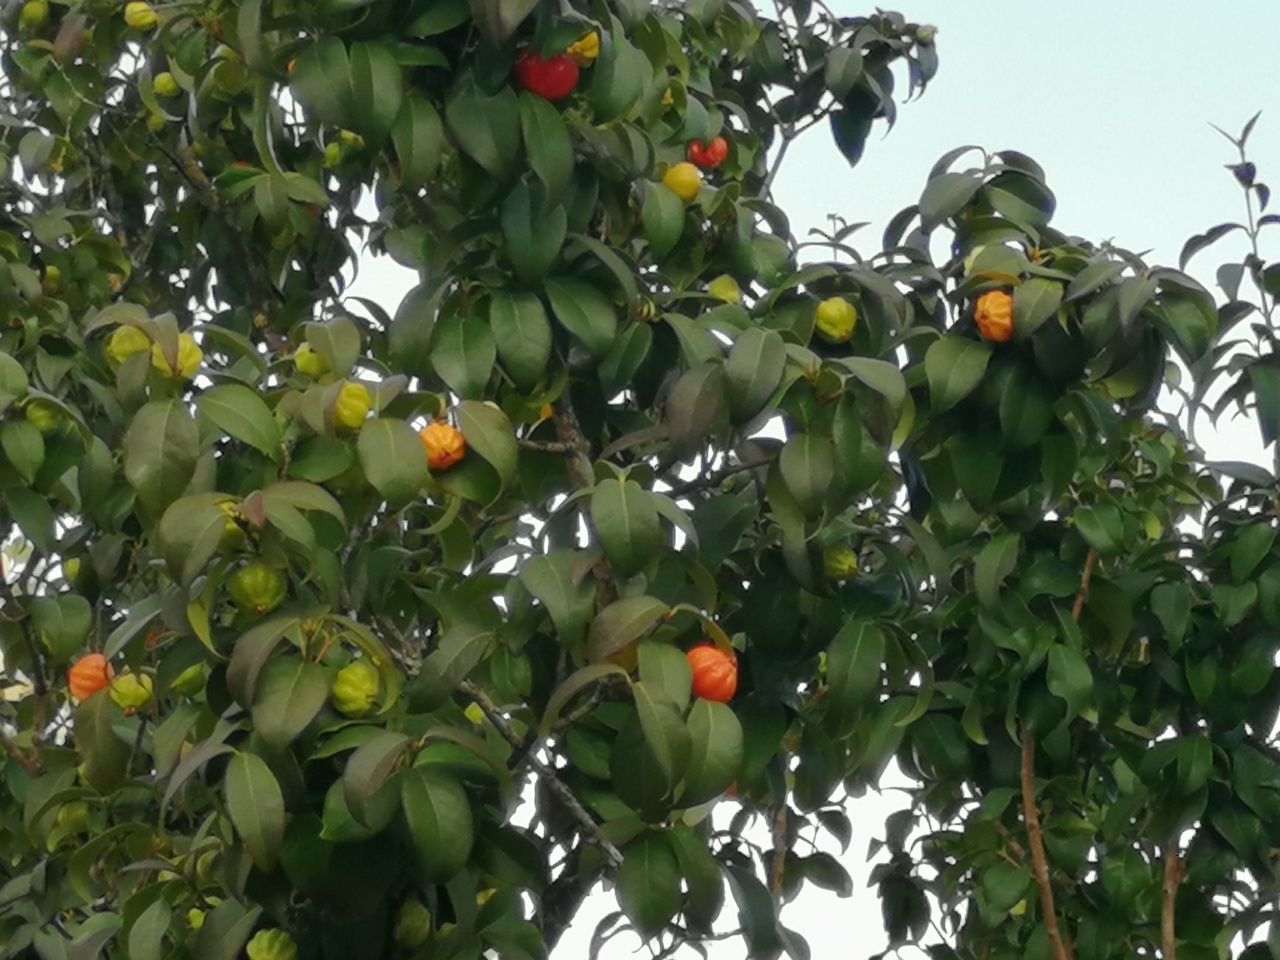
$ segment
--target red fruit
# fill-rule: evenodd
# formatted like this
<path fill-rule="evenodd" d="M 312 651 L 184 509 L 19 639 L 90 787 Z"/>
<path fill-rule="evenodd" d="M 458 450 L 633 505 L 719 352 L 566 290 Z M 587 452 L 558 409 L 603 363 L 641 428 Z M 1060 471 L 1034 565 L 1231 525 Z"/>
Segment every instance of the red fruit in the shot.
<path fill-rule="evenodd" d="M 702 169 L 713 169 L 721 165 L 728 156 L 728 144 L 724 137 L 716 137 L 704 145 L 696 140 L 689 144 L 687 151 L 689 161 Z"/>
<path fill-rule="evenodd" d="M 101 653 L 91 653 L 77 660 L 67 672 L 69 692 L 74 700 L 82 701 L 109 686 L 114 675 L 111 665 Z"/>
<path fill-rule="evenodd" d="M 515 73 L 518 84 L 523 89 L 550 101 L 557 101 L 569 95 L 575 88 L 579 78 L 579 67 L 567 54 L 558 54 L 546 59 L 531 51 L 525 50 L 516 58 Z"/>
<path fill-rule="evenodd" d="M 686 656 L 693 673 L 692 691 L 695 696 L 711 701 L 724 703 L 732 699 L 737 687 L 738 670 L 736 658 L 731 652 L 726 652 L 711 644 L 704 644 L 688 650 Z"/>

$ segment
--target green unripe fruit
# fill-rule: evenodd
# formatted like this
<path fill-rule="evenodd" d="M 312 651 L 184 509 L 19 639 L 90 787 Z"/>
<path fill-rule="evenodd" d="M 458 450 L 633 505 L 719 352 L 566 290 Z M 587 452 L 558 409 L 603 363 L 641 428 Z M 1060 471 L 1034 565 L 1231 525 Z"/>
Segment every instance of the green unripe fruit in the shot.
<path fill-rule="evenodd" d="M 828 578 L 836 580 L 850 579 L 858 570 L 858 562 L 856 554 L 848 548 L 843 546 L 833 546 L 826 549 L 824 556 L 824 571 Z"/>
<path fill-rule="evenodd" d="M 247 960 L 296 960 L 298 953 L 296 944 L 286 931 L 276 929 L 261 930 L 252 938 L 246 948 Z"/>
<path fill-rule="evenodd" d="M 171 683 L 169 689 L 174 695 L 191 697 L 196 695 L 203 689 L 205 682 L 204 664 L 196 664 L 181 672 Z"/>
<path fill-rule="evenodd" d="M 163 132 L 167 124 L 166 117 L 159 113 L 149 113 L 146 122 L 149 131 L 157 134 Z"/>
<path fill-rule="evenodd" d="M 56 824 L 69 834 L 80 834 L 85 832 L 87 828 L 87 819 L 89 810 L 87 802 L 81 801 L 72 801 L 59 808 L 56 818 Z"/>
<path fill-rule="evenodd" d="M 416 899 L 410 899 L 403 904 L 398 916 L 393 936 L 396 943 L 407 949 L 415 949 L 423 944 L 429 939 L 431 930 L 431 914 L 427 907 Z"/>
<path fill-rule="evenodd" d="M 331 689 L 331 699 L 335 709 L 347 716 L 354 717 L 363 715 L 372 707 L 377 698 L 380 688 L 380 677 L 376 668 L 367 660 L 361 659 L 352 662 L 340 670 Z"/>
<path fill-rule="evenodd" d="M 144 708 L 152 701 L 154 684 L 149 674 L 121 673 L 112 682 L 110 688 L 111 699 L 123 710 L 127 712 Z"/>
<path fill-rule="evenodd" d="M 20 13 L 20 24 L 22 28 L 33 31 L 39 29 L 47 22 L 49 14 L 49 8 L 45 0 L 29 0 L 23 6 Z"/>
<path fill-rule="evenodd" d="M 242 568 L 232 577 L 228 587 L 231 599 L 242 610 L 259 614 L 265 614 L 279 605 L 286 595 L 286 583 L 280 573 L 261 562 L 255 561 Z"/>
<path fill-rule="evenodd" d="M 187 914 L 187 922 L 190 928 L 195 931 L 199 931 L 203 926 L 205 918 L 205 912 L 197 908 L 191 908 Z"/>
<path fill-rule="evenodd" d="M 78 558 L 71 558 L 64 561 L 63 566 L 63 573 L 65 580 L 70 583 L 77 581 L 81 567 L 81 560 Z"/>
<path fill-rule="evenodd" d="M 857 321 L 857 313 L 852 304 L 842 298 L 833 297 L 820 302 L 815 315 L 815 328 L 822 338 L 833 343 L 847 342 L 851 337 Z"/>
<path fill-rule="evenodd" d="M 153 90 L 157 97 L 166 98 L 171 98 L 176 96 L 181 92 L 181 88 L 172 73 L 166 71 L 155 76 L 153 80 Z"/>
<path fill-rule="evenodd" d="M 50 435 L 58 429 L 62 416 L 62 411 L 54 404 L 46 400 L 36 399 L 29 402 L 24 409 L 25 419 L 43 435 Z"/>
<path fill-rule="evenodd" d="M 323 164 L 326 169 L 330 169 L 337 166 L 341 163 L 342 155 L 342 149 L 340 144 L 336 142 L 331 142 L 325 145 L 323 153 Z"/>

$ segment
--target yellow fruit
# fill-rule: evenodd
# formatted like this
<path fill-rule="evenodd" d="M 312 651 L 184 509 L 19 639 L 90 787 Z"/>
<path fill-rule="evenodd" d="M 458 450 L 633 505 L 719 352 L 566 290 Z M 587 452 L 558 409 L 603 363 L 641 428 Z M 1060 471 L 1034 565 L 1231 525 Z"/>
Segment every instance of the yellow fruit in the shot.
<path fill-rule="evenodd" d="M 600 38 L 598 33 L 593 31 L 584 36 L 569 46 L 565 52 L 580 67 L 587 67 L 597 60 L 600 54 Z"/>
<path fill-rule="evenodd" d="M 196 695 L 203 689 L 205 682 L 204 664 L 195 664 L 178 675 L 170 684 L 169 690 L 173 695 L 191 697 Z"/>
<path fill-rule="evenodd" d="M 737 304 L 741 302 L 742 298 L 740 287 L 733 277 L 726 275 L 722 275 L 711 281 L 708 286 L 708 293 L 715 298 L 729 304 Z"/>
<path fill-rule="evenodd" d="M 152 344 L 148 336 L 140 329 L 130 326 L 120 326 L 113 332 L 106 345 L 105 352 L 110 362 L 118 366 L 130 357 L 138 353 L 149 350 Z"/>
<path fill-rule="evenodd" d="M 73 801 L 65 804 L 60 807 L 56 816 L 56 824 L 70 834 L 81 834 L 87 829 L 87 819 L 89 810 L 87 802 L 82 801 Z"/>
<path fill-rule="evenodd" d="M 37 30 L 48 20 L 49 10 L 48 4 L 42 0 L 29 0 L 22 7 L 19 18 L 21 27 L 28 30 Z"/>
<path fill-rule="evenodd" d="M 371 410 L 371 396 L 367 388 L 361 383 L 349 381 L 342 385 L 336 398 L 333 412 L 334 424 L 340 428 L 354 431 L 360 429 Z"/>
<path fill-rule="evenodd" d="M 418 433 L 425 450 L 429 468 L 433 472 L 440 472 L 448 469 L 463 459 L 466 453 L 467 447 L 465 436 L 457 429 L 442 421 L 433 421 Z"/>
<path fill-rule="evenodd" d="M 165 128 L 167 124 L 167 118 L 162 114 L 153 112 L 148 114 L 146 122 L 148 128 L 152 133 L 157 134 L 161 133 Z"/>
<path fill-rule="evenodd" d="M 335 708 L 345 716 L 356 717 L 367 713 L 376 700 L 380 689 L 380 677 L 376 668 L 367 660 L 362 659 L 354 661 L 341 669 L 335 679 L 331 689 L 331 700 Z"/>
<path fill-rule="evenodd" d="M 144 708 L 152 701 L 154 685 L 150 675 L 127 672 L 119 675 L 112 681 L 110 688 L 111 699 L 123 710 L 127 712 Z"/>
<path fill-rule="evenodd" d="M 432 916 L 427 907 L 415 898 L 404 902 L 399 912 L 393 936 L 396 943 L 400 946 L 411 950 L 421 946 L 430 938 Z"/>
<path fill-rule="evenodd" d="M 490 900 L 496 893 L 496 889 L 491 888 L 487 888 L 477 892 L 476 897 L 476 901 L 477 905 L 482 906 Z"/>
<path fill-rule="evenodd" d="M 47 296 L 51 296 L 59 290 L 61 274 L 60 270 L 57 266 L 51 265 L 45 268 L 42 286 L 43 292 Z"/>
<path fill-rule="evenodd" d="M 234 603 L 244 611 L 264 614 L 272 610 L 282 602 L 286 594 L 286 584 L 282 575 L 274 569 L 259 561 L 254 561 L 239 570 L 231 579 L 228 586 L 229 593 Z"/>
<path fill-rule="evenodd" d="M 203 352 L 189 333 L 181 333 L 178 340 L 178 352 L 176 366 L 171 367 L 160 345 L 156 343 L 151 344 L 151 354 L 152 366 L 164 376 L 177 379 L 189 379 L 195 375 L 203 360 Z"/>
<path fill-rule="evenodd" d="M 197 931 L 201 929 L 204 923 L 205 917 L 205 912 L 197 908 L 191 908 L 187 914 L 187 922 L 190 929 Z"/>
<path fill-rule="evenodd" d="M 847 547 L 841 546 L 828 547 L 824 554 L 824 570 L 828 579 L 843 580 L 852 577 L 858 571 L 858 562 L 856 554 Z"/>
<path fill-rule="evenodd" d="M 218 502 L 218 507 L 225 517 L 224 530 L 219 542 L 218 549 L 225 554 L 233 552 L 241 547 L 245 540 L 245 533 L 239 522 L 241 515 L 235 502 L 229 500 Z"/>
<path fill-rule="evenodd" d="M 43 435 L 50 435 L 57 430 L 62 418 L 62 411 L 54 404 L 44 399 L 35 399 L 26 404 L 23 412 L 26 420 L 34 426 Z"/>
<path fill-rule="evenodd" d="M 278 929 L 259 930 L 245 948 L 248 960 L 297 960 L 298 952 L 295 942 L 285 931 Z"/>
<path fill-rule="evenodd" d="M 477 704 L 471 703 L 464 709 L 464 714 L 469 721 L 476 725 L 480 725 L 484 723 L 486 719 L 483 709 Z"/>
<path fill-rule="evenodd" d="M 166 71 L 155 76 L 153 80 L 153 90 L 157 97 L 166 98 L 171 98 L 176 96 L 181 92 L 180 87 L 176 79 L 172 73 Z"/>
<path fill-rule="evenodd" d="M 299 373 L 312 378 L 317 378 L 328 372 L 330 368 L 327 359 L 308 344 L 304 343 L 297 350 L 294 355 L 294 364 Z"/>
<path fill-rule="evenodd" d="M 822 301 L 816 310 L 815 321 L 816 331 L 827 341 L 835 343 L 847 342 L 851 337 L 857 323 L 857 312 L 851 303 L 841 297 L 833 297 Z"/>
<path fill-rule="evenodd" d="M 148 31 L 154 28 L 158 23 L 158 16 L 148 2 L 133 1 L 126 4 L 124 12 L 125 21 L 129 27 L 139 30 Z"/>
<path fill-rule="evenodd" d="M 663 176 L 661 183 L 679 197 L 684 204 L 688 205 L 697 197 L 702 185 L 702 175 L 696 166 L 688 162 L 681 162 L 671 166 Z"/>

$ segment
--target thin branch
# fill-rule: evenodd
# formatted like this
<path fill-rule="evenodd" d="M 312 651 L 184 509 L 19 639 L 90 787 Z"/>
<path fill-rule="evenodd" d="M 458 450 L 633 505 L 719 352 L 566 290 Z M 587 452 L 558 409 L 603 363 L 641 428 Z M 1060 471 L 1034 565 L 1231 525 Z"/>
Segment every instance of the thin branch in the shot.
<path fill-rule="evenodd" d="M 42 767 L 38 757 L 30 757 L 6 736 L 0 732 L 0 744 L 3 748 L 5 754 L 13 760 L 31 777 L 38 777 L 42 771 Z"/>
<path fill-rule="evenodd" d="M 557 433 L 569 456 L 568 469 L 570 477 L 578 487 L 584 488 L 594 486 L 595 478 L 590 453 L 590 446 L 583 435 L 575 413 L 566 398 L 562 397 L 554 406 L 553 420 Z"/>
<path fill-rule="evenodd" d="M 1090 584 L 1098 559 L 1097 551 L 1090 549 L 1087 556 L 1079 587 L 1073 604 L 1072 613 L 1073 620 L 1079 621 L 1088 598 Z"/>
<path fill-rule="evenodd" d="M 517 442 L 519 448 L 534 451 L 547 453 L 562 454 L 577 452 L 578 448 L 566 442 L 560 441 L 542 441 L 525 438 L 519 438 Z"/>
<path fill-rule="evenodd" d="M 1022 733 L 1021 780 L 1022 801 L 1035 880 L 1039 888 L 1044 925 L 1050 942 L 1055 960 L 1071 960 L 1072 955 L 1058 928 L 1054 896 L 1038 811 L 1035 800 L 1035 777 L 1034 768 L 1035 742 L 1029 730 L 1024 727 Z"/>
<path fill-rule="evenodd" d="M 1164 866 L 1161 919 L 1161 949 L 1163 960 L 1176 960 L 1176 927 L 1175 920 L 1177 891 L 1185 874 L 1178 850 L 1177 837 L 1171 837 L 1167 845 Z"/>
<path fill-rule="evenodd" d="M 621 864 L 623 856 L 616 846 L 603 835 L 597 822 L 569 787 L 565 785 L 553 768 L 534 755 L 529 755 L 528 762 L 546 782 L 552 793 L 564 804 L 581 826 L 584 837 L 600 848 L 615 865 Z M 494 702 L 483 689 L 469 681 L 464 681 L 458 686 L 458 691 L 478 705 L 492 724 L 514 749 L 519 749 L 523 741 L 522 737 L 515 731 Z"/>
<path fill-rule="evenodd" d="M 771 866 L 770 891 L 776 901 L 781 901 L 783 891 L 786 856 L 789 848 L 787 836 L 788 832 L 788 808 L 785 799 L 779 805 L 775 814 L 772 831 L 773 855 Z"/>
<path fill-rule="evenodd" d="M 770 458 L 729 465 L 672 487 L 665 494 L 673 499 L 677 499 L 702 489 L 711 489 L 719 486 L 723 481 L 736 474 L 749 471 L 757 468 L 769 466 L 773 462 Z"/>

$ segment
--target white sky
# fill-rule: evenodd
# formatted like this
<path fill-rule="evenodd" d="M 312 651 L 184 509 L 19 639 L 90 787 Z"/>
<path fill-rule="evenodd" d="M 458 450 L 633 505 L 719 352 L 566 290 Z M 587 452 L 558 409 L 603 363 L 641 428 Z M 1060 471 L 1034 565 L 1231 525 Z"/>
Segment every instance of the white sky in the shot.
<path fill-rule="evenodd" d="M 854 245 L 871 254 L 887 219 L 919 196 L 929 168 L 944 151 L 963 144 L 1022 150 L 1041 163 L 1058 198 L 1057 227 L 1096 240 L 1111 238 L 1133 251 L 1152 250 L 1148 260 L 1174 265 L 1184 239 L 1214 224 L 1243 216 L 1240 191 L 1222 165 L 1235 160 L 1232 146 L 1207 125 L 1212 122 L 1235 134 L 1256 110 L 1265 111 L 1251 138 L 1251 155 L 1264 181 L 1272 177 L 1280 210 L 1280 71 L 1273 44 L 1280 33 L 1280 5 L 1266 0 L 1239 0 L 1223 5 L 1174 0 L 1117 4 L 1100 0 L 1054 5 L 1014 0 L 906 0 L 892 5 L 913 20 L 937 24 L 941 69 L 922 100 L 901 106 L 898 124 L 886 140 L 879 125 L 860 165 L 851 172 L 832 146 L 825 126 L 816 129 L 793 147 L 777 185 L 777 198 L 799 237 L 832 213 L 873 224 L 854 237 Z M 784 923 L 806 936 L 816 958 L 870 956 L 884 949 L 878 901 L 866 884 L 865 852 L 900 795 L 891 793 L 851 804 L 856 833 L 844 862 L 854 878 L 855 893 L 849 900 L 812 888 L 783 910 Z M 371 297 L 393 311 L 414 278 L 386 259 L 365 264 L 352 292 Z M 596 920 L 616 908 L 610 894 L 589 901 L 554 955 L 555 960 L 584 959 Z M 1260 459 L 1254 424 L 1241 422 L 1200 437 L 1217 459 Z M 1199 255 L 1191 271 L 1210 286 L 1216 265 L 1242 249 L 1228 240 Z M 636 942 L 621 936 L 602 953 L 606 960 L 635 956 Z M 734 942 L 708 945 L 711 960 L 741 958 L 742 946 Z M 871 4 L 834 2 L 837 13 L 869 13 Z M 1280 228 L 1272 228 L 1271 255 L 1280 251 Z M 730 897 L 722 920 L 731 924 L 735 915 Z"/>

